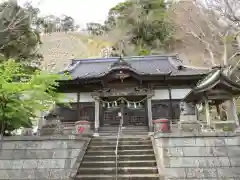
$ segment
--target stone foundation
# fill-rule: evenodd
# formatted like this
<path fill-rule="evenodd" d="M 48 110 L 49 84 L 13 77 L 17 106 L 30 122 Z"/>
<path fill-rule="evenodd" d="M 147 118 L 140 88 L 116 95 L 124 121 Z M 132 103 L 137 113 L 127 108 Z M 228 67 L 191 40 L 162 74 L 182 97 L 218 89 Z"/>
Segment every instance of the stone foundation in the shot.
<path fill-rule="evenodd" d="M 228 133 L 224 132 L 220 133 L 213 132 L 201 133 L 191 133 L 177 132 L 179 133 L 159 134 L 154 137 L 154 141 L 158 148 L 161 167 L 162 177 L 166 180 L 181 180 L 185 179 L 194 180 L 201 180 L 205 179 L 218 180 L 235 180 L 240 179 L 239 169 L 240 165 L 240 137 L 238 133 Z"/>
<path fill-rule="evenodd" d="M 11 137 L 5 137 L 1 144 L 0 155 L 0 179 L 17 180 L 15 179 L 21 180 L 25 179 L 32 180 L 51 180 L 65 179 L 66 180 L 75 175 L 85 152 L 87 146 L 89 142 L 89 138 L 80 138 L 72 139 L 67 136 L 55 137 L 47 136 L 43 137 L 25 136 L 15 136 Z"/>
<path fill-rule="evenodd" d="M 180 129 L 184 131 L 200 131 L 201 127 L 202 126 L 198 123 L 197 118 L 197 116 L 195 115 L 180 115 L 180 120 L 178 124 Z"/>

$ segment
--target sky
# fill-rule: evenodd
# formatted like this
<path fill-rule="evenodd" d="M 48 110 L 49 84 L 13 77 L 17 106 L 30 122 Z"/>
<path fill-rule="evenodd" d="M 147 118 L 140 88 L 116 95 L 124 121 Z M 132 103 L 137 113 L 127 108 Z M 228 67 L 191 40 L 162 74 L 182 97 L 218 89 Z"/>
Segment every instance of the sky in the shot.
<path fill-rule="evenodd" d="M 77 24 L 82 25 L 83 25 L 89 22 L 96 22 L 103 23 L 107 16 L 108 12 L 109 9 L 120 2 L 125 1 L 123 0 L 17 0 L 21 3 L 19 4 L 23 4 L 26 2 L 30 2 L 35 6 L 39 7 L 42 15 L 46 15 L 51 14 L 58 16 L 65 14 L 70 16 L 74 18 Z"/>

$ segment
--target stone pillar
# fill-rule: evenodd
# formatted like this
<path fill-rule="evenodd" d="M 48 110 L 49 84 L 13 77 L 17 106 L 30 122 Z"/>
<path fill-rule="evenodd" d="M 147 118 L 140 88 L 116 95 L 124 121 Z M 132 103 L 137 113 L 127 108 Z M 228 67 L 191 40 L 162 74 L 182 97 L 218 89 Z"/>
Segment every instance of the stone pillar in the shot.
<path fill-rule="evenodd" d="M 178 124 L 181 130 L 186 131 L 198 131 L 200 128 L 200 126 L 197 120 L 198 116 L 197 118 L 196 105 L 194 104 L 190 104 L 182 101 L 179 105 L 180 107 L 180 122 L 179 120 Z"/>
<path fill-rule="evenodd" d="M 219 104 L 215 104 L 217 112 L 217 116 L 218 116 L 220 120 L 221 118 L 221 114 Z"/>
<path fill-rule="evenodd" d="M 147 104 L 148 116 L 148 120 L 149 132 L 153 132 L 153 128 L 152 115 L 152 105 L 151 98 L 148 98 L 147 100 Z"/>
<path fill-rule="evenodd" d="M 227 117 L 228 115 L 228 120 L 232 121 L 231 120 L 237 121 L 236 122 L 236 126 L 240 127 L 239 126 L 239 122 L 237 114 L 236 103 L 235 105 L 235 100 L 233 97 L 232 99 L 228 101 L 228 108 L 227 106 L 228 110 L 227 109 L 228 114 Z"/>
<path fill-rule="evenodd" d="M 99 121 L 100 104 L 98 99 L 97 101 L 95 98 L 95 118 L 94 131 L 95 131 L 94 134 L 96 136 L 98 136 L 98 131 L 100 122 Z"/>
<path fill-rule="evenodd" d="M 207 124 L 210 128 L 211 125 L 211 118 L 210 114 L 209 103 L 207 98 L 205 98 L 205 113 Z"/>
<path fill-rule="evenodd" d="M 43 117 L 47 115 L 47 112 L 40 112 L 40 118 L 39 116 L 37 127 L 38 125 L 38 130 L 42 129 L 43 126 L 47 124 L 47 122 L 45 118 Z"/>

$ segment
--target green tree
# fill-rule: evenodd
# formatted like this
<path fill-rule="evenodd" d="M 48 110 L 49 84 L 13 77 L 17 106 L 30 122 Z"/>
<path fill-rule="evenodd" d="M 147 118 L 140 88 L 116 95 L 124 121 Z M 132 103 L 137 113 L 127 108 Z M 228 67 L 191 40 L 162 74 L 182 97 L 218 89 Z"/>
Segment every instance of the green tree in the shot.
<path fill-rule="evenodd" d="M 56 74 L 51 74 L 38 70 L 31 74 L 26 73 L 22 65 L 11 59 L 1 64 L 0 65 L 0 120 L 1 136 L 5 135 L 16 129 L 18 129 L 21 127 L 32 127 L 32 120 L 37 116 L 35 116 L 37 112 L 46 110 L 55 102 L 57 103 L 61 98 L 60 94 L 56 92 L 56 88 L 58 85 L 58 80 L 63 76 Z"/>
<path fill-rule="evenodd" d="M 62 29 L 64 32 L 73 31 L 74 31 L 75 26 L 75 22 L 73 18 L 70 16 L 64 15 L 63 19 L 62 20 L 62 24 L 61 22 Z"/>
<path fill-rule="evenodd" d="M 36 17 L 39 11 L 28 5 L 26 7 L 22 7 L 17 4 L 17 1 L 9 1 L 11 0 L 0 3 L 0 40 L 1 38 L 0 45 L 0 53 L 4 55 L 6 59 L 10 58 L 14 58 L 19 62 L 27 62 L 29 63 L 42 57 L 37 51 L 37 46 L 41 43 L 38 31 L 32 26 L 36 23 Z"/>
<path fill-rule="evenodd" d="M 173 27 L 168 20 L 167 11 L 168 4 L 163 0 L 128 0 L 121 3 L 110 9 L 108 18 L 105 22 L 105 28 L 108 33 L 117 29 L 121 30 L 123 33 L 115 34 L 113 35 L 116 40 L 116 36 L 121 36 L 118 38 L 126 42 L 124 44 L 131 44 L 135 46 L 135 50 L 132 55 L 138 54 L 136 55 L 142 54 L 142 51 L 151 53 L 152 50 L 157 49 L 162 49 L 167 48 L 173 34 Z M 120 45 L 118 40 L 117 40 L 115 47 Z M 127 49 L 129 47 L 124 47 Z"/>
<path fill-rule="evenodd" d="M 94 35 L 98 36 L 103 35 L 104 31 L 104 26 L 99 23 L 95 23 L 91 22 L 92 23 L 87 23 L 87 31 L 90 35 Z"/>

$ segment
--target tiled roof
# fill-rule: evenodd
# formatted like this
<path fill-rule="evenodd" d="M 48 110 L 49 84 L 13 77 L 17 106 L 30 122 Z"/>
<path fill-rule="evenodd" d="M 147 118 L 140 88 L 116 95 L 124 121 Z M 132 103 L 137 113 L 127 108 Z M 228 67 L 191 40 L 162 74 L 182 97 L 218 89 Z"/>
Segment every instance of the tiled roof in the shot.
<path fill-rule="evenodd" d="M 226 90 L 227 94 L 224 93 L 225 94 L 227 99 L 230 97 L 228 96 L 229 92 L 232 96 L 238 96 L 240 93 L 240 85 L 237 83 L 233 81 L 227 76 L 224 73 L 224 69 L 223 69 L 220 67 L 216 68 L 214 68 L 207 76 L 197 83 L 197 86 L 189 92 L 189 93 L 183 100 L 187 102 L 196 101 L 201 101 L 203 96 L 205 95 L 205 92 L 209 91 L 215 88 L 216 86 L 218 89 L 222 89 Z M 217 96 L 220 93 L 218 92 L 211 92 L 211 96 Z M 223 92 L 221 93 L 221 98 L 219 97 L 222 101 L 224 99 L 223 97 Z M 213 98 L 215 99 L 217 97 Z"/>
<path fill-rule="evenodd" d="M 123 57 L 122 60 L 128 63 L 131 70 L 141 75 L 168 75 L 173 76 L 196 75 L 200 75 L 205 74 L 209 71 L 205 69 L 191 68 L 183 66 L 181 59 L 180 61 L 177 56 L 163 56 L 155 55 L 153 56 L 143 56 Z M 72 64 L 68 68 L 66 71 L 70 73 L 73 78 L 84 78 L 99 77 L 103 76 L 108 73 L 111 69 L 111 65 L 119 61 L 119 57 L 111 57 L 109 58 L 87 59 L 76 59 L 72 60 Z M 119 66 L 119 69 L 123 68 L 127 68 L 127 66 Z"/>

